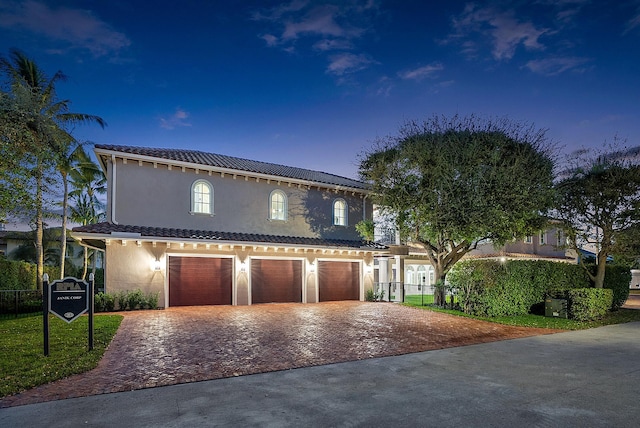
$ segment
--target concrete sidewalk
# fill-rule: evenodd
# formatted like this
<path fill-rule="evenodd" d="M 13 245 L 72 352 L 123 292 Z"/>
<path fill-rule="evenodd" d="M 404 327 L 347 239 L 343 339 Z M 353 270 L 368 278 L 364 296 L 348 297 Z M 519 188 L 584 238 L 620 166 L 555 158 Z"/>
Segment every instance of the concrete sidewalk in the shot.
<path fill-rule="evenodd" d="M 640 422 L 640 322 L 562 333 L 389 357 L 186 384 L 0 409 L 0 427 L 150 426 L 176 427 L 219 426 L 351 426 L 384 427 L 388 426 L 597 427 L 636 427 Z"/>

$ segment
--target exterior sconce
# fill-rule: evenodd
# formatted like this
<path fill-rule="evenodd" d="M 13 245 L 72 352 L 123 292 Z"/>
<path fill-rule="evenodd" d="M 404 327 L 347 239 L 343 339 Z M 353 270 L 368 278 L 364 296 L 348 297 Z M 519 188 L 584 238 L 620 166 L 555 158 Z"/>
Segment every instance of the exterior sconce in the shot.
<path fill-rule="evenodd" d="M 309 266 L 309 272 L 313 273 L 314 271 L 315 273 L 315 267 L 314 263 L 310 263 Z"/>
<path fill-rule="evenodd" d="M 156 259 L 153 265 L 154 271 L 158 272 L 161 271 L 161 263 L 159 259 Z"/>
<path fill-rule="evenodd" d="M 240 271 L 242 272 L 246 272 L 246 264 L 244 261 L 240 263 Z"/>

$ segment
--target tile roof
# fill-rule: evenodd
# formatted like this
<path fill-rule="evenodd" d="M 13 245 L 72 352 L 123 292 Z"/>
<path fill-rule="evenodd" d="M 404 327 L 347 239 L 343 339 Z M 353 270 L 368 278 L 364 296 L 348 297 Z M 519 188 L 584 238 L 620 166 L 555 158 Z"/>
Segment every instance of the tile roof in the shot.
<path fill-rule="evenodd" d="M 351 240 L 316 238 L 242 233 L 208 231 L 202 230 L 168 228 L 113 224 L 108 222 L 89 225 L 76 227 L 71 230 L 77 233 L 85 233 L 101 235 L 113 235 L 114 239 L 123 238 L 117 234 L 131 234 L 133 240 L 136 234 L 142 239 L 194 239 L 208 241 L 239 242 L 274 244 L 305 245 L 321 247 L 337 247 L 367 249 L 383 249 L 387 247 L 358 240 Z"/>
<path fill-rule="evenodd" d="M 250 172 L 285 178 L 295 179 L 324 184 L 340 186 L 356 189 L 368 190 L 369 186 L 364 182 L 323 172 L 246 159 L 223 155 L 193 150 L 157 148 L 113 145 L 95 144 L 96 150 L 114 151 L 126 154 L 142 156 L 212 167 L 234 170 L 240 173 Z"/>

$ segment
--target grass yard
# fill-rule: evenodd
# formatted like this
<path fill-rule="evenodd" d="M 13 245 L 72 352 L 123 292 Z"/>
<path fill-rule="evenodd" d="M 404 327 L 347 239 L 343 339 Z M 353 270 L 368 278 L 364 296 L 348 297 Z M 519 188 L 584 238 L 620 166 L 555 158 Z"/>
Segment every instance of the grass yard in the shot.
<path fill-rule="evenodd" d="M 563 330 L 576 330 L 587 329 L 606 325 L 626 323 L 636 321 L 640 321 L 640 310 L 634 309 L 621 309 L 614 312 L 610 312 L 601 320 L 587 322 L 577 321 L 562 318 L 548 317 L 528 314 L 526 315 L 502 317 L 482 317 L 466 314 L 456 310 L 445 309 L 432 306 L 422 306 L 419 300 L 416 302 L 407 299 L 404 305 L 416 307 L 424 309 L 447 313 L 455 315 L 508 325 L 528 327 L 558 329 Z"/>
<path fill-rule="evenodd" d="M 94 315 L 94 349 L 88 352 L 88 316 L 83 316 L 69 324 L 50 314 L 49 357 L 44 357 L 43 317 L 39 316 L 6 320 L 0 320 L 0 397 L 12 395 L 28 389 L 95 368 L 119 327 L 123 317 L 119 315 Z"/>

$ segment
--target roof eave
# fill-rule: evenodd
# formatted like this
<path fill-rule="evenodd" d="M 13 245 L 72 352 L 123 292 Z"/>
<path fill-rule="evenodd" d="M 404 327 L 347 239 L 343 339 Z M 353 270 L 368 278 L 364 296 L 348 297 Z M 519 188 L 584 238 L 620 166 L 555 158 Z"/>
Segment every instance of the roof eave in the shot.
<path fill-rule="evenodd" d="M 93 149 L 106 172 L 106 166 L 100 155 L 111 157 L 117 157 L 158 164 L 157 163 L 199 170 L 215 172 L 225 174 L 275 181 L 282 181 L 302 186 L 327 188 L 332 190 L 356 193 L 367 195 L 372 192 L 367 189 L 358 188 L 293 178 L 283 176 L 260 173 L 250 171 L 199 164 L 199 163 L 180 161 L 158 157 L 128 153 L 120 151 L 98 148 Z"/>

